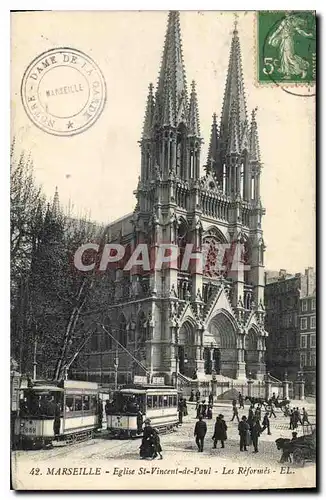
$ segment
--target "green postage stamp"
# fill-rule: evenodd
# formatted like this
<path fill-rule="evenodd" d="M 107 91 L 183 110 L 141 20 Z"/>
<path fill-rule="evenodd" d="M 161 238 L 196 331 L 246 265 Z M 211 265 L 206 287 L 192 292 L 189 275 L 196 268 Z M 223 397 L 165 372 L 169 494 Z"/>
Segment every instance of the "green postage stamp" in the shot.
<path fill-rule="evenodd" d="M 257 75 L 259 83 L 267 83 L 286 84 L 290 83 L 311 85 L 316 79 L 316 17 L 314 11 L 259 11 L 257 14 L 257 27 L 258 31 L 257 38 L 258 54 L 257 60 L 258 62 Z"/>

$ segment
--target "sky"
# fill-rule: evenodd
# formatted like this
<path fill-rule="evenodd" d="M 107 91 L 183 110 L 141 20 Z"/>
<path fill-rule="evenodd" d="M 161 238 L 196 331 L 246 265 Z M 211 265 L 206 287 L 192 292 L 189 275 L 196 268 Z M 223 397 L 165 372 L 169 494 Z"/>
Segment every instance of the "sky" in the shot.
<path fill-rule="evenodd" d="M 151 81 L 156 86 L 162 53 L 168 12 L 103 12 L 67 12 L 29 12 L 12 14 L 11 128 L 19 149 L 29 151 L 33 159 L 36 179 L 42 186 L 47 197 L 52 198 L 57 185 L 61 202 L 64 207 L 72 206 L 75 215 L 89 214 L 93 220 L 107 223 L 133 210 L 135 203 L 134 195 L 140 170 L 140 153 L 138 141 L 141 135 L 148 85 Z M 264 238 L 266 246 L 265 261 L 266 269 L 275 270 L 282 268 L 292 272 L 302 272 L 306 267 L 315 265 L 315 101 L 313 97 L 302 97 L 291 95 L 278 86 L 259 86 L 256 77 L 257 48 L 256 43 L 256 17 L 254 12 L 238 12 L 238 23 L 248 114 L 258 105 L 257 119 L 263 168 L 261 180 L 261 196 L 266 212 L 263 222 Z M 91 57 L 101 69 L 107 86 L 107 100 L 102 114 L 92 127 L 78 135 L 67 137 L 54 136 L 37 128 L 26 114 L 20 96 L 20 88 L 23 74 L 33 59 L 46 50 L 63 46 L 79 49 Z M 196 11 L 183 11 L 180 18 L 187 83 L 196 80 L 201 130 L 204 141 L 200 164 L 205 165 L 213 111 L 220 117 L 234 20 L 234 14 L 230 12 Z"/>

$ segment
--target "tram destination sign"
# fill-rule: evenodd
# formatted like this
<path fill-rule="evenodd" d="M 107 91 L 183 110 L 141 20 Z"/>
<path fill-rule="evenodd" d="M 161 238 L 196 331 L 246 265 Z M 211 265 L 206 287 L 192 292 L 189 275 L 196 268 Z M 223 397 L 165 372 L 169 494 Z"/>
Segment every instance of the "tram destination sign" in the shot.
<path fill-rule="evenodd" d="M 134 384 L 147 384 L 147 377 L 145 376 L 141 376 L 135 375 L 133 380 L 134 382 Z"/>
<path fill-rule="evenodd" d="M 153 377 L 152 380 L 152 384 L 157 385 L 163 385 L 165 384 L 165 380 L 164 377 Z"/>

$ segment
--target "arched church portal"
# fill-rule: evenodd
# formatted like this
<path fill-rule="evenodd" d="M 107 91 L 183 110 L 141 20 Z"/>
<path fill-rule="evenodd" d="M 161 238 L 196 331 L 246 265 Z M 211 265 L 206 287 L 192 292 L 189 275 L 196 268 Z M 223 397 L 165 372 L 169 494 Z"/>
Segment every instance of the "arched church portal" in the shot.
<path fill-rule="evenodd" d="M 195 357 L 196 353 L 195 340 L 195 329 L 193 324 L 189 321 L 185 321 L 182 325 L 179 331 L 178 350 L 178 354 L 179 372 L 185 376 L 192 377 L 195 371 Z"/>
<path fill-rule="evenodd" d="M 208 326 L 208 330 L 210 334 L 210 339 L 207 339 L 210 344 L 205 346 L 204 351 L 204 364 L 206 373 L 212 373 L 212 369 L 218 374 L 233 378 L 236 376 L 237 368 L 237 344 L 235 327 L 227 312 L 219 312 L 210 322 Z M 204 339 L 204 346 L 205 344 L 205 337 Z"/>

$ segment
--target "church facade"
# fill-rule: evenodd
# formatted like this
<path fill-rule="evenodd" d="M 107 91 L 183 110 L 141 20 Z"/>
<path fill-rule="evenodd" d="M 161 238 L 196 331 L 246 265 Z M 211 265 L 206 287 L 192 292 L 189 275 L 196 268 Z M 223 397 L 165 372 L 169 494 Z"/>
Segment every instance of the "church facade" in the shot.
<path fill-rule="evenodd" d="M 152 256 L 163 243 L 178 247 L 179 257 L 173 261 L 146 271 L 137 264 L 127 271 L 121 266 L 111 271 L 112 294 L 108 301 L 105 325 L 96 332 L 83 356 L 83 370 L 87 377 L 102 382 L 113 382 L 116 368 L 119 383 L 130 381 L 136 374 L 164 378 L 166 384 L 172 384 L 177 373 L 185 379 L 211 380 L 212 376 L 244 380 L 248 377 L 263 380 L 265 373 L 265 342 L 267 335 L 264 326 L 264 246 L 262 226 L 263 209 L 260 196 L 261 163 L 255 109 L 248 118 L 242 72 L 239 34 L 235 25 L 232 37 L 224 97 L 219 124 L 214 113 L 204 176 L 200 174 L 202 139 L 195 81 L 188 90 L 183 59 L 179 12 L 169 12 L 161 66 L 156 90 L 149 85 L 143 130 L 140 142 L 141 170 L 135 195 L 137 200 L 134 212 L 109 225 L 107 241 L 121 244 L 132 251 L 140 244 L 146 244 Z M 196 256 L 186 267 L 181 264 L 188 244 Z M 230 264 L 235 246 L 242 249 L 236 266 Z"/>

